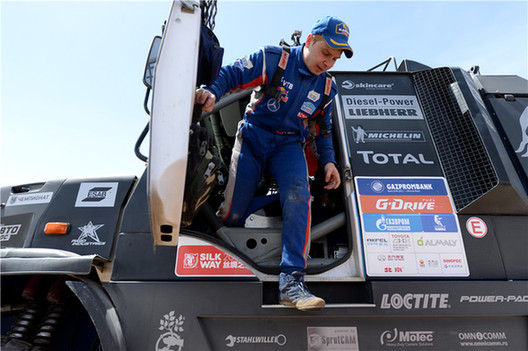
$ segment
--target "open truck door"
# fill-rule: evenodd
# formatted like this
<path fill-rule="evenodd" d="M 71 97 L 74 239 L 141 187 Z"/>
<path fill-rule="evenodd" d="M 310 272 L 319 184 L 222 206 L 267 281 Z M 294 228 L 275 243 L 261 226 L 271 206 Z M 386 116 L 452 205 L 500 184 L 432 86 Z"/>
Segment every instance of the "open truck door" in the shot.
<path fill-rule="evenodd" d="M 201 14 L 198 0 L 173 3 L 164 31 L 155 67 L 152 88 L 153 92 L 150 125 L 150 152 L 148 164 L 148 197 L 150 209 L 152 233 L 154 245 L 177 246 L 183 204 L 189 135 L 189 126 L 191 122 L 196 82 Z"/>

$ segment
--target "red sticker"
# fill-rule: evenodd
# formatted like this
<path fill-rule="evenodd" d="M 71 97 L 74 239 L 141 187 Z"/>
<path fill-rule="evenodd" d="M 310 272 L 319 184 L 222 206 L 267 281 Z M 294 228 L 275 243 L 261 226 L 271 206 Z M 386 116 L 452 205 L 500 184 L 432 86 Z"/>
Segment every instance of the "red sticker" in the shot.
<path fill-rule="evenodd" d="M 466 222 L 466 228 L 467 230 L 473 237 L 480 238 L 484 237 L 487 233 L 487 226 L 485 222 L 481 219 L 477 217 L 470 217 Z"/>
<path fill-rule="evenodd" d="M 254 276 L 254 274 L 250 271 L 240 262 L 228 254 L 211 245 L 180 245 L 178 249 L 176 267 L 176 275 L 181 276 Z"/>
<path fill-rule="evenodd" d="M 453 211 L 450 200 L 448 196 L 432 196 L 422 195 L 416 196 L 412 195 L 398 196 L 384 196 L 384 197 L 368 195 L 360 195 L 361 206 L 363 213 L 452 213 Z"/>

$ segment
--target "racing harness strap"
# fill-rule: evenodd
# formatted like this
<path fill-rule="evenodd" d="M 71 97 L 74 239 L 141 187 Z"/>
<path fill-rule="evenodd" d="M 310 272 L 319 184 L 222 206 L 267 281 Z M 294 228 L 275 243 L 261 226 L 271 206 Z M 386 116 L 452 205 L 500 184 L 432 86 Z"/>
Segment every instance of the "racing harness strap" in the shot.
<path fill-rule="evenodd" d="M 290 47 L 286 44 L 282 44 L 282 52 L 277 67 L 271 80 L 270 84 L 262 86 L 263 92 L 267 95 L 274 99 L 278 102 L 280 102 L 284 94 L 284 90 L 280 88 L 281 81 L 285 71 L 288 61 L 290 54 Z"/>

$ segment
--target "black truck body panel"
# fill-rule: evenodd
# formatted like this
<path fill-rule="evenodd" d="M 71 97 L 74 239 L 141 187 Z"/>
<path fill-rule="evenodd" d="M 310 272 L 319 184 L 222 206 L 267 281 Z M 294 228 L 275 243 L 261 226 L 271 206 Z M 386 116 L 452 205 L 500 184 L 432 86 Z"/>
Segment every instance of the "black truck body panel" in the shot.
<path fill-rule="evenodd" d="M 280 251 L 268 253 L 260 247 L 278 243 L 280 228 L 267 224 L 272 223 L 267 207 L 254 213 L 261 227 L 225 228 L 210 213 L 218 204 L 220 191 L 215 191 L 191 225 L 179 231 L 179 246 L 155 246 L 151 232 L 147 171 L 138 179 L 132 176 L 62 180 L 1 188 L 2 334 L 13 333 L 19 323 L 15 313 L 27 314 L 26 296 L 34 290 L 48 306 L 55 281 L 66 280 L 65 294 L 73 311 L 85 309 L 93 323 L 78 322 L 103 350 L 303 350 L 311 351 L 366 350 L 528 350 L 528 144 L 528 88 L 523 78 L 472 75 L 458 68 L 431 68 L 409 60 L 396 72 L 333 72 L 338 91 L 334 113 L 334 136 L 339 167 L 345 184 L 336 193 L 314 193 L 314 223 L 323 227 L 331 223 L 337 227 L 322 233 L 313 243 L 307 280 L 311 290 L 326 299 L 328 307 L 318 312 L 302 312 L 279 304 L 277 267 Z M 45 234 L 46 224 L 54 222 L 70 223 L 67 234 Z M 443 204 L 442 212 L 432 207 Z M 391 220 L 400 224 L 390 227 Z"/>

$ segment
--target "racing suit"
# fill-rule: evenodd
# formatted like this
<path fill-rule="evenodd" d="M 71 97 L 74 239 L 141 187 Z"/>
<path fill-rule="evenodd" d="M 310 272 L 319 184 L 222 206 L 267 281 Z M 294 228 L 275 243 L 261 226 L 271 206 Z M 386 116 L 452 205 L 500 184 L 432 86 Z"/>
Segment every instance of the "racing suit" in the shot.
<path fill-rule="evenodd" d="M 243 118 L 239 123 L 229 171 L 229 178 L 225 193 L 225 199 L 219 210 L 219 215 L 227 226 L 242 226 L 248 208 L 265 169 L 269 170 L 278 185 L 283 218 L 282 237 L 282 260 L 280 266 L 283 272 L 303 271 L 306 267 L 310 241 L 310 195 L 308 173 L 305 155 L 302 145 L 307 134 L 308 119 L 322 112 L 329 132 L 331 128 L 331 112 L 333 99 L 336 93 L 336 87 L 334 82 L 327 100 L 326 106 L 322 106 L 325 84 L 325 74 L 315 75 L 310 72 L 304 63 L 302 54 L 303 46 L 291 48 L 289 58 L 279 88 L 283 94 L 279 101 L 257 90 L 253 92 Z M 222 68 L 216 81 L 207 89 L 215 95 L 217 101 L 226 93 L 268 84 L 276 70 L 283 48 L 267 46 Z M 319 136 L 315 138 L 320 161 L 323 166 L 330 162 L 335 162 L 332 138 Z"/>

